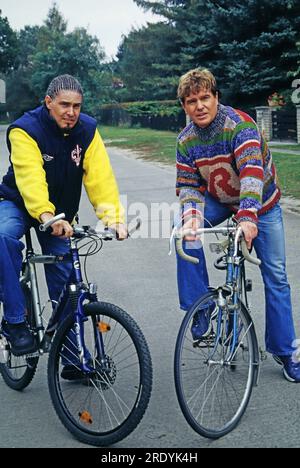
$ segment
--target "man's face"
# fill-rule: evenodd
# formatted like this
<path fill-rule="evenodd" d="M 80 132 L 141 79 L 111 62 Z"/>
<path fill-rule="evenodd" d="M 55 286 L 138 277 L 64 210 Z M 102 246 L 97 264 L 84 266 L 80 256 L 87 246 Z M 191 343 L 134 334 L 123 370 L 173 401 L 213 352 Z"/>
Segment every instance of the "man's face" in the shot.
<path fill-rule="evenodd" d="M 50 96 L 46 96 L 45 101 L 47 107 L 51 116 L 56 122 L 59 127 L 64 130 L 71 130 L 75 126 L 78 121 L 81 109 L 82 101 L 82 95 L 74 91 L 66 91 L 64 90 L 59 92 L 57 96 L 53 100 Z"/>
<path fill-rule="evenodd" d="M 201 89 L 198 93 L 192 93 L 184 99 L 183 107 L 186 113 L 195 124 L 201 128 L 204 128 L 211 124 L 211 123 L 215 118 L 217 114 L 218 100 L 218 93 L 215 97 L 210 90 Z"/>

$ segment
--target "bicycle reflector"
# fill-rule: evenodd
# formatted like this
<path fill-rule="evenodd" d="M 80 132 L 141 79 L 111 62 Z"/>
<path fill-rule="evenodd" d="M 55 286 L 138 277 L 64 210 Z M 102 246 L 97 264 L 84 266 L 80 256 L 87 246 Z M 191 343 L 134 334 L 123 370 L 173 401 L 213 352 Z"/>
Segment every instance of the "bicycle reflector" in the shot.
<path fill-rule="evenodd" d="M 89 412 L 85 411 L 83 413 L 79 413 L 80 420 L 85 423 L 88 424 L 92 425 L 93 423 L 92 417 L 91 416 Z"/>
<path fill-rule="evenodd" d="M 99 331 L 102 333 L 106 333 L 110 331 L 111 330 L 111 326 L 108 324 L 104 322 L 98 322 L 97 326 Z"/>

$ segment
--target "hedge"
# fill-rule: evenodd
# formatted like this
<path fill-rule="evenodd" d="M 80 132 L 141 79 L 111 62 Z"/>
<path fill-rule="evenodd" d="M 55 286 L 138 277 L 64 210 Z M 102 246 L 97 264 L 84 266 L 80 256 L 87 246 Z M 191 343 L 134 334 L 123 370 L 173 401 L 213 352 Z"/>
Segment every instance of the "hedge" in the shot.
<path fill-rule="evenodd" d="M 177 131 L 185 126 L 186 120 L 185 114 L 178 102 L 173 100 L 167 101 L 147 101 L 137 102 L 119 103 L 102 105 L 97 116 L 100 122 L 105 125 L 109 125 L 118 126 L 122 125 L 147 127 L 156 129 L 167 130 L 173 130 Z"/>

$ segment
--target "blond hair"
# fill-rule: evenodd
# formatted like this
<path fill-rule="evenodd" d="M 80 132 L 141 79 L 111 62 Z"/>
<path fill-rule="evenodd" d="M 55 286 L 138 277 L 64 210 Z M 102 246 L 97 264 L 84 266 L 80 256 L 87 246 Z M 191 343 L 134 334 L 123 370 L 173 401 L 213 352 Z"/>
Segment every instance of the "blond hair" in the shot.
<path fill-rule="evenodd" d="M 184 103 L 185 98 L 189 96 L 192 93 L 198 93 L 202 89 L 206 90 L 211 91 L 213 95 L 217 95 L 217 87 L 216 80 L 213 74 L 207 69 L 193 69 L 188 72 L 181 77 L 179 81 L 179 87 L 178 85 L 177 95 L 181 102 Z"/>

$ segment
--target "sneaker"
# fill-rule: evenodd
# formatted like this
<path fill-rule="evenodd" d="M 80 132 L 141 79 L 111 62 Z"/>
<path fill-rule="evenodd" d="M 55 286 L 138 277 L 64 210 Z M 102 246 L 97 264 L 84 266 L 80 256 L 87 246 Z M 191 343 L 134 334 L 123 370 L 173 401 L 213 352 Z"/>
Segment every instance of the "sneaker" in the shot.
<path fill-rule="evenodd" d="M 289 381 L 291 382 L 300 383 L 300 362 L 294 362 L 292 357 L 291 355 L 283 356 L 273 355 L 274 360 L 280 365 L 282 366 L 283 370 L 284 377 Z"/>
<path fill-rule="evenodd" d="M 1 328 L 4 335 L 10 344 L 11 351 L 15 356 L 19 356 L 32 353 L 36 351 L 36 343 L 34 337 L 31 332 L 26 322 L 24 322 L 17 324 L 11 324 L 4 320 L 2 320 Z"/>
<path fill-rule="evenodd" d="M 197 341 L 205 338 L 209 336 L 212 330 L 212 319 L 216 317 L 217 313 L 217 308 L 215 304 L 212 305 L 204 309 L 200 310 L 194 315 L 192 324 L 191 329 L 192 336 L 194 341 Z"/>

